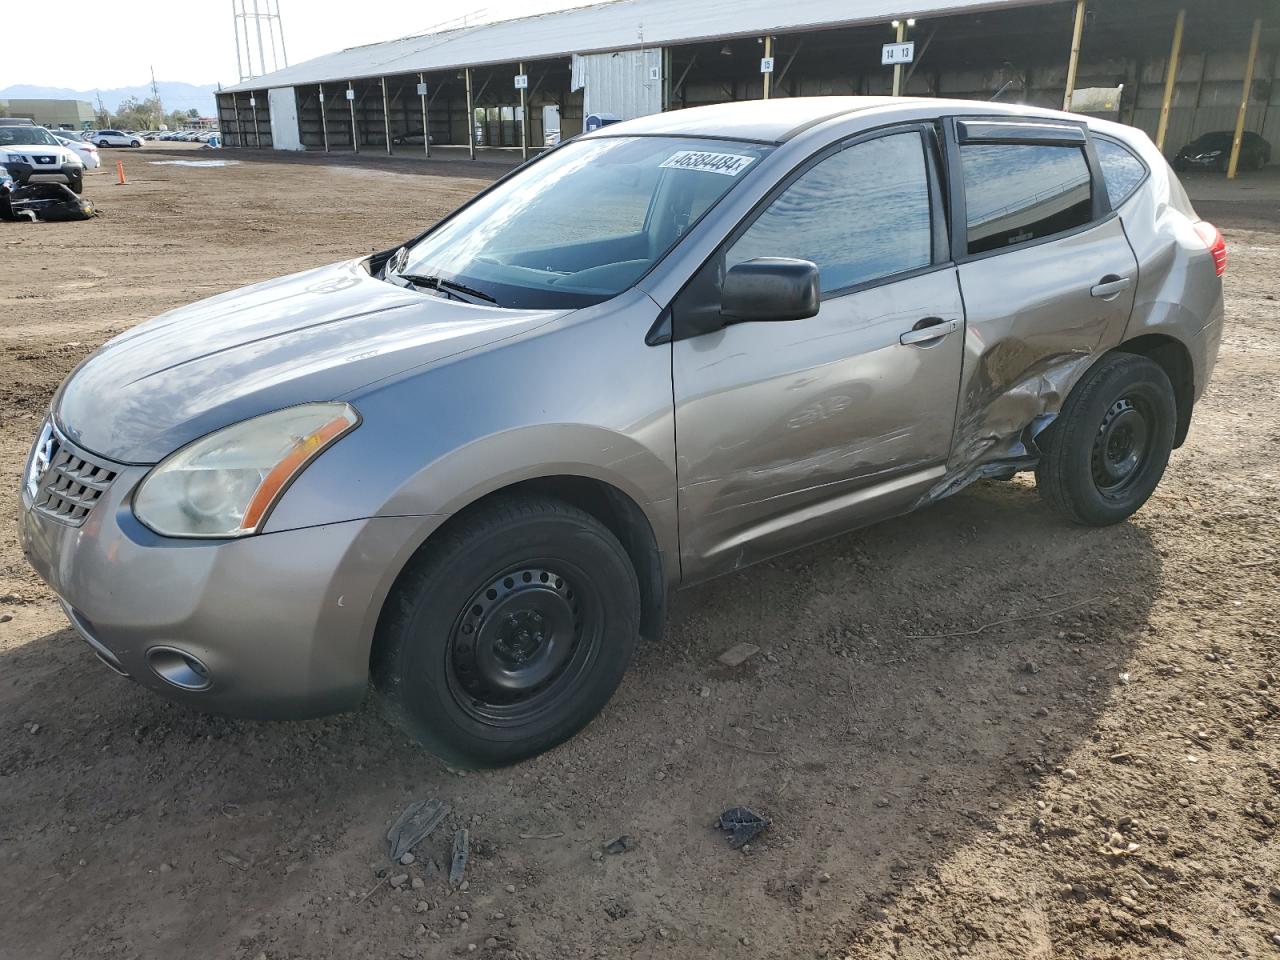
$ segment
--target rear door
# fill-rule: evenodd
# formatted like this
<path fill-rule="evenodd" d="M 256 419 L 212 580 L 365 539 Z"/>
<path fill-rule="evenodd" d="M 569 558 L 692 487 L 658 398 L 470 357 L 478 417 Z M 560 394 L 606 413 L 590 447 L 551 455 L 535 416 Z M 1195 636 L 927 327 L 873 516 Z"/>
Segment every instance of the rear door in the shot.
<path fill-rule="evenodd" d="M 947 122 L 947 152 L 952 201 L 952 241 L 966 313 L 965 349 L 956 437 L 948 464 L 949 474 L 961 479 L 981 460 L 1022 456 L 1043 412 L 1056 412 L 1070 387 L 1097 354 L 1119 343 L 1133 306 L 1138 267 L 1119 218 L 1112 212 L 1097 159 L 1085 126 L 1067 121 L 1020 121 L 1004 117 L 992 120 L 957 118 Z"/>

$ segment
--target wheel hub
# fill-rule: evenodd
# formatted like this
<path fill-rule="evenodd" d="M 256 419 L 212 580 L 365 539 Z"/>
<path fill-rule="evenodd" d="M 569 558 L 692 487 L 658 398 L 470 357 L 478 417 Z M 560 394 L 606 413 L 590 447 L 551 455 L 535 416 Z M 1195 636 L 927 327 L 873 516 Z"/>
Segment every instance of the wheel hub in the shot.
<path fill-rule="evenodd" d="M 509 706 L 537 695 L 563 672 L 575 649 L 581 625 L 580 603 L 567 579 L 546 569 L 525 569 L 503 575 L 478 591 L 469 601 L 456 628 L 451 646 L 451 677 L 476 705 Z"/>
<path fill-rule="evenodd" d="M 1094 441 L 1091 460 L 1094 479 L 1099 490 L 1104 493 L 1114 493 L 1125 487 L 1139 472 L 1148 450 L 1149 442 L 1149 428 L 1148 421 L 1142 410 L 1128 397 L 1122 397 L 1111 406 L 1104 417 Z"/>

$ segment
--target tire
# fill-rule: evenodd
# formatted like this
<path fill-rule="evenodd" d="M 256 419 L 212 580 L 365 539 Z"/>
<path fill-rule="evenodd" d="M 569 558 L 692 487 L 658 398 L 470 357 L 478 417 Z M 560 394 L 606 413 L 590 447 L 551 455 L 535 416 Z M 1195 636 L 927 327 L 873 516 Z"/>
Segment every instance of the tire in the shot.
<path fill-rule="evenodd" d="M 1177 415 L 1173 388 L 1163 369 L 1146 357 L 1114 352 L 1097 363 L 1072 391 L 1055 422 L 1041 436 L 1039 441 L 1043 454 L 1036 470 L 1037 489 L 1044 500 L 1067 518 L 1083 525 L 1102 526 L 1124 521 L 1145 503 L 1163 476 L 1173 445 Z"/>
<path fill-rule="evenodd" d="M 78 195 L 83 192 L 83 174 L 82 174 L 73 178 L 69 177 L 69 188 Z"/>
<path fill-rule="evenodd" d="M 375 642 L 372 679 L 386 719 L 448 762 L 477 766 L 502 766 L 541 753 L 573 736 L 599 713 L 619 686 L 639 638 L 640 604 L 638 580 L 626 552 L 613 534 L 588 513 L 555 499 L 527 496 L 500 499 L 465 517 L 410 563 L 388 600 Z"/>
<path fill-rule="evenodd" d="M 142 146 L 141 142 L 137 140 L 133 140 L 130 144 L 130 148 L 139 148 Z"/>

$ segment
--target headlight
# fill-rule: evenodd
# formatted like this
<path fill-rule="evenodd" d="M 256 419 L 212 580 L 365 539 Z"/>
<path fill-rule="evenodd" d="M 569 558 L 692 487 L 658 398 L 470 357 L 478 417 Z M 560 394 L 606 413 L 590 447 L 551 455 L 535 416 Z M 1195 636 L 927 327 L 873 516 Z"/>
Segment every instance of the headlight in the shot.
<path fill-rule="evenodd" d="M 143 481 L 134 500 L 134 513 L 142 523 L 160 535 L 176 537 L 240 537 L 258 532 L 270 511 L 293 480 L 329 446 L 358 425 L 360 416 L 349 404 L 335 402 L 307 404 L 284 409 L 235 424 L 187 445 L 158 464 Z"/>

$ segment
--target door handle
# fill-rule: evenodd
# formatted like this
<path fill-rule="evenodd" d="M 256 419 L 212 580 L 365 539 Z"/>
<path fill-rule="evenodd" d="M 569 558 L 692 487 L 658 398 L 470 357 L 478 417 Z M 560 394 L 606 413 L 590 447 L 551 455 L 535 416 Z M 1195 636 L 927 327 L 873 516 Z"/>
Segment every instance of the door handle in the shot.
<path fill-rule="evenodd" d="M 1106 275 L 1090 290 L 1091 295 L 1096 298 L 1109 299 L 1113 298 L 1130 286 L 1131 282 L 1130 278 L 1113 275 Z"/>
<path fill-rule="evenodd" d="M 900 343 L 904 345 L 918 345 L 931 343 L 945 337 L 958 328 L 960 322 L 956 319 L 945 320 L 930 317 L 919 321 L 911 330 L 900 335 Z"/>

